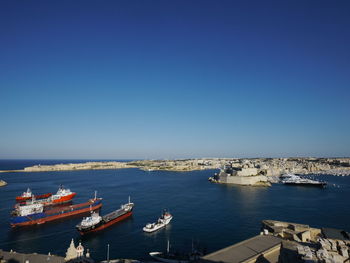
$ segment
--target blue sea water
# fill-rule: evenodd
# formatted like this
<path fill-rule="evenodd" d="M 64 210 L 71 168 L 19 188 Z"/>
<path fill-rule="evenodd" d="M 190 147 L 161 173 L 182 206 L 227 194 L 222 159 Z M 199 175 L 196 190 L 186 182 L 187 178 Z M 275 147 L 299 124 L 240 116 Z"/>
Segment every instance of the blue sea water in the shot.
<path fill-rule="evenodd" d="M 330 183 L 326 189 L 303 187 L 298 187 L 275 184 L 271 187 L 245 187 L 211 184 L 206 179 L 214 174 L 215 170 L 196 171 L 190 172 L 142 171 L 138 169 L 121 169 L 119 170 L 100 170 L 28 173 L 0 173 L 0 178 L 8 182 L 7 186 L 0 188 L 1 205 L 0 210 L 0 249 L 24 252 L 52 253 L 63 256 L 72 238 L 77 242 L 81 241 L 85 248 L 89 248 L 94 259 L 101 260 L 105 258 L 107 244 L 110 244 L 110 258 L 124 258 L 147 259 L 150 251 L 165 250 L 168 238 L 173 250 L 190 250 L 192 241 L 207 252 L 211 252 L 250 237 L 259 233 L 262 219 L 271 219 L 302 223 L 317 227 L 334 227 L 350 231 L 350 177 L 338 177 L 326 175 L 317 177 Z M 135 205 L 133 216 L 100 232 L 82 237 L 75 229 L 75 225 L 81 220 L 79 216 L 46 223 L 41 225 L 11 229 L 9 225 L 10 212 L 14 204 L 14 199 L 29 187 L 36 193 L 55 192 L 61 183 L 77 193 L 74 203 L 83 202 L 92 197 L 96 189 L 103 200 L 102 215 L 114 210 L 127 201 L 129 194 Z M 142 228 L 146 223 L 155 221 L 164 208 L 168 208 L 175 218 L 168 227 L 153 234 L 143 233 Z M 79 162 L 83 160 L 0 160 L 0 170 L 17 169 L 36 164 L 48 164 L 74 162 Z"/>

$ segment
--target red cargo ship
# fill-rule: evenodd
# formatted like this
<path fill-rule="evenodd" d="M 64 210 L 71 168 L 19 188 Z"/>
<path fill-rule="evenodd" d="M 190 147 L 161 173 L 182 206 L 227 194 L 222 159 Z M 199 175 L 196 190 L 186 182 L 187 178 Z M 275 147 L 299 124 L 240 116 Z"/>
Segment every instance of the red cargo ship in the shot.
<path fill-rule="evenodd" d="M 77 215 L 100 209 L 102 206 L 102 198 L 96 198 L 91 199 L 87 202 L 79 204 L 62 207 L 55 208 L 44 211 L 44 205 L 39 203 L 34 203 L 29 205 L 21 206 L 17 207 L 14 212 L 14 216 L 12 217 L 10 222 L 12 227 L 21 226 L 25 226 L 37 224 L 43 224 L 43 223 L 75 215 Z"/>
<path fill-rule="evenodd" d="M 130 198 L 129 197 L 129 202 L 123 205 L 121 205 L 120 209 L 114 211 L 106 215 L 102 216 L 99 215 L 99 213 L 93 212 L 90 217 L 83 218 L 82 222 L 76 226 L 77 230 L 81 233 L 79 234 L 83 235 L 91 232 L 95 232 L 106 228 L 114 224 L 127 218 L 132 215 L 132 212 L 134 204 L 130 202 Z"/>
<path fill-rule="evenodd" d="M 42 199 L 47 198 L 53 195 L 51 194 L 53 193 L 49 193 L 40 195 L 33 195 L 33 194 L 29 187 L 26 192 L 23 192 L 21 196 L 17 196 L 16 199 L 17 202 L 21 202 L 32 199 L 34 197 L 36 199 Z"/>

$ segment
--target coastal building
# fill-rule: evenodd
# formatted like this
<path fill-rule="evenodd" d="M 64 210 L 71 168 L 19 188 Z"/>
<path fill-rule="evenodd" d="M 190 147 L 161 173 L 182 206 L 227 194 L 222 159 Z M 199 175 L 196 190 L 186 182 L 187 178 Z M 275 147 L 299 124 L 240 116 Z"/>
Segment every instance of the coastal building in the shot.
<path fill-rule="evenodd" d="M 262 220 L 262 226 L 263 230 L 267 231 L 275 236 L 277 236 L 287 240 L 291 240 L 299 242 L 308 242 L 312 240 L 316 240 L 317 237 L 321 235 L 321 230 L 316 228 L 312 228 L 308 225 L 293 223 L 285 222 L 270 220 Z"/>
<path fill-rule="evenodd" d="M 325 228 L 319 229 L 308 226 L 310 225 L 270 220 L 263 220 L 260 235 L 219 250 L 204 256 L 200 259 L 200 263 L 267 263 L 346 263 L 350 262 L 350 234 L 344 230 L 329 228 Z"/>
<path fill-rule="evenodd" d="M 282 240 L 278 237 L 266 235 L 260 235 L 238 243 L 209 254 L 201 258 L 200 263 L 246 263 L 265 262 L 269 262 L 274 263 L 278 262 L 279 254 Z"/>
<path fill-rule="evenodd" d="M 350 246 L 349 233 L 343 230 L 328 228 L 324 228 L 320 229 L 311 227 L 307 225 L 294 223 L 269 220 L 264 220 L 262 223 L 263 234 L 270 235 L 282 238 L 279 260 L 280 263 L 317 262 L 337 262 L 341 263 L 350 262 L 349 253 L 350 255 Z"/>
<path fill-rule="evenodd" d="M 77 247 L 75 247 L 74 241 L 72 238 L 70 245 L 67 250 L 66 255 L 66 256 L 64 259 L 66 263 L 94 263 L 94 261 L 91 257 L 90 259 L 90 253 L 88 249 L 87 252 L 84 256 L 84 248 L 80 241 Z"/>
<path fill-rule="evenodd" d="M 259 186 L 268 186 L 270 185 L 266 176 L 264 175 L 259 174 L 259 172 L 257 168 L 253 167 L 248 167 L 244 166 L 241 168 L 234 167 L 231 165 L 225 165 L 223 169 L 221 169 L 220 173 L 215 175 L 212 181 L 219 183 L 228 184 L 244 185 Z"/>
<path fill-rule="evenodd" d="M 95 261 L 90 257 L 90 253 L 88 249 L 86 253 L 84 254 L 85 249 L 79 241 L 79 246 L 75 247 L 74 241 L 72 238 L 70 245 L 67 250 L 65 258 L 48 253 L 47 255 L 43 254 L 33 253 L 21 253 L 13 251 L 8 252 L 6 251 L 0 250 L 0 263 L 94 263 Z"/>
<path fill-rule="evenodd" d="M 74 243 L 74 241 L 72 238 L 70 245 L 67 250 L 66 254 L 65 261 L 70 261 L 68 260 L 74 259 L 78 257 L 77 250 Z"/>

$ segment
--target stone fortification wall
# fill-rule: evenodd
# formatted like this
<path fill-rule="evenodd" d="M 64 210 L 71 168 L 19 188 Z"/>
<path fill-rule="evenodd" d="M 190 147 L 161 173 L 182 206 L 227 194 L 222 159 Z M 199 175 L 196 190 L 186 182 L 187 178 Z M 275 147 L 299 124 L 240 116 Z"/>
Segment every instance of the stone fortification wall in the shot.
<path fill-rule="evenodd" d="M 267 176 L 231 176 L 223 174 L 220 174 L 220 176 L 218 182 L 221 183 L 229 184 L 246 185 L 254 185 L 260 182 L 266 182 L 268 181 L 266 177 Z"/>
<path fill-rule="evenodd" d="M 256 168 L 243 168 L 242 170 L 238 171 L 237 172 L 237 176 L 253 176 L 258 174 L 258 169 Z"/>

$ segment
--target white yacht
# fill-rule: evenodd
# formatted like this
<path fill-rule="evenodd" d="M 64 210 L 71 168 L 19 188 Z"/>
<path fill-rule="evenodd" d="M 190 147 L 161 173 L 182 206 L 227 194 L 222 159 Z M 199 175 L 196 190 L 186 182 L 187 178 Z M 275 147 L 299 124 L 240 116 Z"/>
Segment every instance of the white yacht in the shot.
<path fill-rule="evenodd" d="M 288 173 L 290 174 L 285 174 L 281 176 L 281 182 L 284 184 L 290 185 L 305 186 L 312 186 L 323 187 L 327 184 L 324 182 L 318 181 L 300 177 L 300 176 L 293 174 L 292 174 Z"/>

